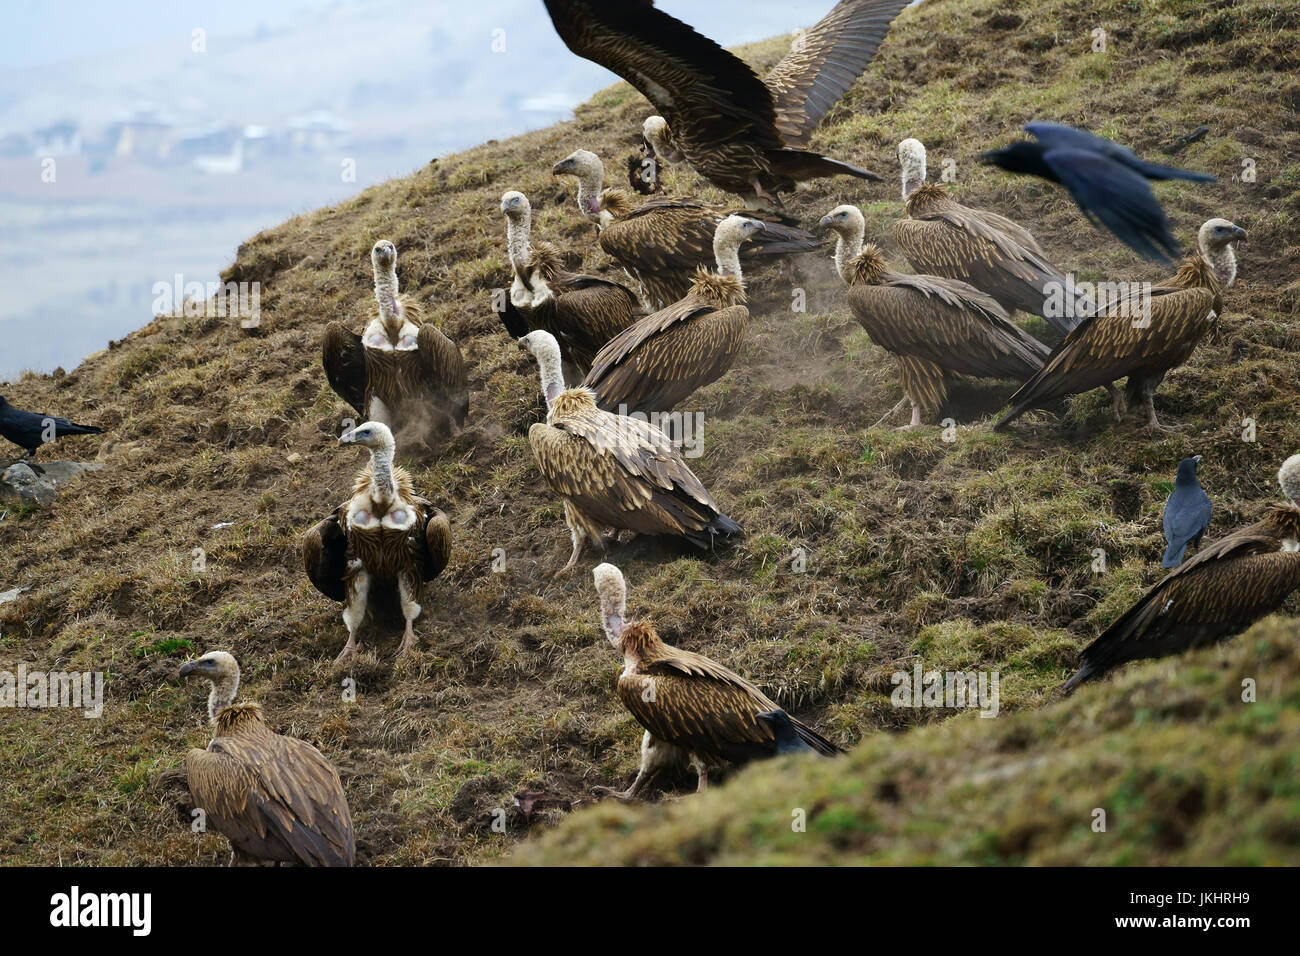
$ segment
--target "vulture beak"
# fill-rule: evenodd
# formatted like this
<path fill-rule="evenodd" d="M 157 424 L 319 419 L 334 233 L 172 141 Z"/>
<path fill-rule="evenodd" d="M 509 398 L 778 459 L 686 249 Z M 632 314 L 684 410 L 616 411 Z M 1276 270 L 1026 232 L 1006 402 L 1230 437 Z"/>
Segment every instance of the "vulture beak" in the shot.
<path fill-rule="evenodd" d="M 567 160 L 556 163 L 553 167 L 551 173 L 553 177 L 561 175 L 568 171 L 568 165 Z"/>
<path fill-rule="evenodd" d="M 204 662 L 199 659 L 184 661 L 179 670 L 179 676 L 184 677 L 188 676 L 200 670 Z"/>
<path fill-rule="evenodd" d="M 1247 231 L 1240 227 L 1235 227 L 1233 234 L 1234 238 L 1234 241 L 1242 241 L 1247 239 Z"/>
<path fill-rule="evenodd" d="M 347 445 L 355 443 L 355 428 L 348 431 L 339 437 L 338 442 L 339 445 Z"/>
<path fill-rule="evenodd" d="M 831 217 L 828 215 L 821 217 L 817 224 L 818 230 L 829 230 L 831 225 Z"/>

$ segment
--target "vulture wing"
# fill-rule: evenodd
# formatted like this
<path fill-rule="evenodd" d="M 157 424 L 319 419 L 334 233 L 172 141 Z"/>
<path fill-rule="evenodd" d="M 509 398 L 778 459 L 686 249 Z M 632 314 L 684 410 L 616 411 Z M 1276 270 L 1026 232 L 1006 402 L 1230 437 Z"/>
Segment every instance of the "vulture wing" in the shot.
<path fill-rule="evenodd" d="M 293 862 L 309 866 L 348 866 L 355 861 L 355 841 L 349 808 L 337 772 L 317 749 L 303 741 L 274 734 L 262 727 L 258 734 L 242 732 L 216 738 L 206 750 L 192 749 L 185 758 L 188 781 L 196 806 L 203 808 L 212 826 L 228 838 L 235 849 L 259 859 Z"/>
<path fill-rule="evenodd" d="M 954 208 L 897 221 L 892 233 L 908 260 L 918 273 L 944 276 L 959 279 L 992 296 L 1008 311 L 1016 309 L 1044 317 L 1065 332 L 1072 328 L 1077 320 L 1067 316 L 1045 315 L 1050 297 L 1048 286 L 1054 283 L 1065 289 L 1067 279 L 1060 271 L 1007 234 L 964 207 L 954 204 Z"/>
<path fill-rule="evenodd" d="M 339 520 L 341 509 L 336 509 L 332 515 L 320 522 L 305 534 L 302 543 L 302 555 L 304 567 L 309 578 L 318 591 L 335 601 L 346 601 L 346 591 L 344 580 L 347 568 L 348 540 Z"/>
<path fill-rule="evenodd" d="M 583 368 L 589 368 L 599 350 L 608 342 L 631 325 L 641 314 L 636 296 L 621 284 L 595 276 L 570 273 L 565 273 L 548 283 L 554 296 L 537 309 L 541 325 L 555 336 L 565 354 Z"/>
<path fill-rule="evenodd" d="M 994 427 L 999 430 L 1031 408 L 1042 406 L 1063 397 L 1096 388 L 1134 374 L 1160 374 L 1185 360 L 1207 329 L 1216 294 L 1207 288 L 1190 288 L 1150 298 L 1150 322 L 1143 327 L 1141 318 L 1114 306 L 1105 313 L 1086 318 L 1051 354 L 1041 370 L 1011 397 L 1011 409 Z"/>
<path fill-rule="evenodd" d="M 696 296 L 688 296 L 665 309 L 641 319 L 612 340 L 598 353 L 583 385 L 596 391 L 599 408 L 625 415 L 670 410 L 696 390 L 716 380 L 729 369 L 739 351 L 750 313 L 742 304 L 718 309 Z"/>
<path fill-rule="evenodd" d="M 780 708 L 745 678 L 704 656 L 663 644 L 661 653 L 639 664 L 639 672 L 619 678 L 618 693 L 625 706 L 647 730 L 657 737 L 682 748 L 729 761 L 740 762 L 775 754 L 777 747 L 772 727 L 758 715 Z M 798 736 L 819 752 L 829 756 L 839 752 L 835 746 L 802 723 L 790 717 Z"/>
<path fill-rule="evenodd" d="M 585 514 L 606 526 L 650 534 L 682 535 L 702 549 L 711 546 L 714 535 L 739 532 L 739 526 L 722 514 L 716 502 L 662 432 L 645 421 L 601 412 L 591 416 L 569 416 L 551 424 L 535 423 L 528 434 L 540 470 L 553 489 Z"/>
<path fill-rule="evenodd" d="M 1209 545 L 1164 578 L 1080 654 L 1081 667 L 1065 685 L 1066 691 L 1124 661 L 1161 656 L 1213 643 L 1242 631 L 1256 620 L 1276 609 L 1300 584 L 1300 552 L 1279 550 L 1279 540 L 1257 523 Z"/>
<path fill-rule="evenodd" d="M 849 304 L 875 342 L 892 353 L 924 359 L 952 372 L 986 378 L 1009 378 L 1022 381 L 1038 371 L 1050 350 L 1014 324 L 993 298 L 962 282 L 933 276 L 912 276 L 892 274 L 885 285 L 853 285 L 849 291 Z"/>
<path fill-rule="evenodd" d="M 1043 153 L 1042 159 L 1052 170 L 1083 213 L 1094 225 L 1102 226 L 1144 258 L 1165 263 L 1180 254 L 1179 243 L 1171 233 L 1164 213 L 1143 176 L 1128 166 L 1094 152 L 1055 146 Z"/>
<path fill-rule="evenodd" d="M 649 99 L 667 122 L 684 154 L 706 151 L 738 139 L 752 141 L 757 148 L 781 148 L 771 92 L 744 61 L 675 18 L 655 8 L 651 0 L 624 0 L 615 4 L 601 0 L 546 0 L 546 6 L 558 34 L 571 51 L 616 73 Z"/>
<path fill-rule="evenodd" d="M 422 563 L 422 577 L 425 582 L 432 581 L 441 574 L 448 564 L 452 547 L 452 534 L 449 520 L 444 513 L 422 498 L 416 501 L 425 507 L 427 516 L 424 529 Z"/>
<path fill-rule="evenodd" d="M 335 320 L 327 325 L 322 343 L 322 361 L 330 387 L 364 419 L 365 392 L 367 380 L 364 349 L 360 334 L 354 333 Z"/>
<path fill-rule="evenodd" d="M 793 48 L 764 79 L 775 98 L 776 125 L 785 144 L 791 147 L 808 148 L 812 134 L 827 113 L 847 92 L 873 59 L 893 20 L 911 0 L 841 0 L 828 14 L 796 40 Z"/>
<path fill-rule="evenodd" d="M 461 353 L 457 345 L 430 322 L 425 322 L 419 329 L 417 344 L 425 380 L 434 383 L 444 407 L 441 409 L 456 422 L 457 426 L 463 426 L 468 409 L 468 384 L 466 371 Z"/>

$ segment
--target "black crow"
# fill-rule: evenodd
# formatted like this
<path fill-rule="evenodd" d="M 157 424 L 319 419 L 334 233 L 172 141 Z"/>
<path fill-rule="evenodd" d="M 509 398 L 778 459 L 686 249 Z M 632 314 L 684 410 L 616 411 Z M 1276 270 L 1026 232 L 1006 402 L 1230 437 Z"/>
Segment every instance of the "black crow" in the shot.
<path fill-rule="evenodd" d="M 1181 179 L 1198 182 L 1214 182 L 1216 177 L 1143 161 L 1127 148 L 1087 132 L 1066 125 L 1048 122 L 1029 122 L 1024 127 L 1037 141 L 1018 141 L 1002 149 L 981 153 L 980 161 L 1014 173 L 1033 175 L 1064 186 L 1079 208 L 1094 225 L 1103 226 L 1142 257 L 1167 263 L 1181 254 L 1179 244 L 1171 232 L 1166 216 L 1145 180 Z"/>
<path fill-rule="evenodd" d="M 69 435 L 101 433 L 102 429 L 93 426 L 79 425 L 65 419 L 25 411 L 12 407 L 4 397 L 0 395 L 0 435 L 25 450 L 24 459 L 29 459 L 42 444 Z"/>
<path fill-rule="evenodd" d="M 782 754 L 802 752 L 815 752 L 811 746 L 799 737 L 795 727 L 787 713 L 781 709 L 777 709 L 756 714 L 758 718 L 768 724 L 774 734 L 777 754 Z"/>
<path fill-rule="evenodd" d="M 1197 470 L 1201 455 L 1182 459 L 1179 465 L 1174 489 L 1167 500 L 1163 515 L 1163 524 L 1167 547 L 1162 559 L 1162 568 L 1171 569 L 1180 565 L 1189 544 L 1199 546 L 1211 520 L 1212 506 L 1210 499 L 1199 484 Z"/>

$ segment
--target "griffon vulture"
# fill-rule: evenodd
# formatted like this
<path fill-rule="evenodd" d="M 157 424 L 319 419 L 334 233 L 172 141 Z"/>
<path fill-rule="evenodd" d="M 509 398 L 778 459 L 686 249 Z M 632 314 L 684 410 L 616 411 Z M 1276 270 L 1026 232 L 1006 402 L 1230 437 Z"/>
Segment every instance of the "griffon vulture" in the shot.
<path fill-rule="evenodd" d="M 1127 407 L 1140 401 L 1144 405 L 1151 429 L 1163 429 L 1155 414 L 1153 395 L 1167 371 L 1185 362 L 1222 311 L 1222 293 L 1236 278 L 1235 244 L 1246 236 L 1245 230 L 1226 220 L 1215 218 L 1204 223 L 1198 233 L 1198 254 L 1188 259 L 1173 277 L 1152 287 L 1148 296 L 1140 292 L 1108 303 L 1086 319 L 1055 348 L 1041 370 L 1010 398 L 1011 409 L 994 427 L 1002 429 L 1028 410 L 1048 404 L 1065 396 L 1105 386 L 1111 394 L 1115 420 L 1120 422 Z M 1127 375 L 1128 379 L 1123 394 L 1112 383 Z"/>
<path fill-rule="evenodd" d="M 909 275 L 889 271 L 881 250 L 873 244 L 864 247 L 865 219 L 857 207 L 843 204 L 824 216 L 819 224 L 837 233 L 835 260 L 841 276 L 849 286 L 848 299 L 852 312 L 874 342 L 897 357 L 905 401 L 911 401 L 912 413 L 909 429 L 921 425 L 923 415 L 935 415 L 946 398 L 948 381 L 955 374 L 1022 382 L 1040 368 L 1049 349 L 1011 322 L 996 300 L 960 280 L 927 275 Z"/>
<path fill-rule="evenodd" d="M 650 623 L 626 621 L 626 584 L 620 569 L 605 562 L 592 571 L 600 602 L 601 620 L 607 639 L 622 654 L 624 664 L 617 683 L 618 698 L 644 728 L 640 771 L 628 790 L 619 792 L 601 786 L 593 792 L 623 800 L 635 799 L 656 772 L 674 763 L 688 763 L 696 771 L 699 791 L 707 788 L 708 767 L 726 763 L 743 763 L 799 749 L 812 749 L 825 756 L 835 755 L 839 749 L 811 728 L 789 716 L 749 681 L 709 658 L 665 644 Z M 792 742 L 787 728 L 803 748 Z"/>
<path fill-rule="evenodd" d="M 274 733 L 265 723 L 261 706 L 255 703 L 234 703 L 241 674 L 235 658 L 225 651 L 211 651 L 180 666 L 180 677 L 196 676 L 210 681 L 208 713 L 215 732 L 207 749 L 191 749 L 186 758 L 186 780 L 196 808 L 203 810 L 207 824 L 228 838 L 232 848 L 231 863 L 259 861 L 317 866 L 351 866 L 355 859 L 355 840 L 349 807 L 337 771 L 315 747 L 304 741 Z"/>
<path fill-rule="evenodd" d="M 713 245 L 718 269 L 714 274 L 700 266 L 687 296 L 664 309 L 643 318 L 608 343 L 597 356 L 582 386 L 594 391 L 599 408 L 623 415 L 669 411 L 699 388 L 716 380 L 730 368 L 740 349 L 748 318 L 739 255 L 740 245 L 764 230 L 762 222 L 733 214 L 718 225 Z"/>
<path fill-rule="evenodd" d="M 641 299 L 649 311 L 659 310 L 687 296 L 697 268 L 714 263 L 713 242 L 718 224 L 732 214 L 753 215 L 742 209 L 730 209 L 689 198 L 654 197 L 634 208 L 623 189 L 603 189 L 604 168 L 599 158 L 589 151 L 579 149 L 554 166 L 553 174 L 578 178 L 577 203 L 582 214 L 600 229 L 599 244 L 642 288 Z M 742 258 L 746 261 L 761 257 L 816 251 L 825 243 L 810 232 L 776 221 L 762 220 L 765 229 L 749 244 Z"/>
<path fill-rule="evenodd" d="M 509 333 L 517 339 L 539 328 L 550 332 L 560 344 L 565 360 L 585 374 L 599 350 L 643 314 L 639 309 L 636 295 L 618 283 L 595 276 L 569 272 L 562 268 L 559 250 L 551 243 L 531 243 L 531 206 L 526 196 L 517 190 L 502 195 L 501 209 L 506 219 L 508 252 L 513 276 L 508 298 L 503 304 L 501 318 Z"/>
<path fill-rule="evenodd" d="M 367 615 L 376 621 L 403 620 L 405 627 L 397 658 L 415 649 L 414 620 L 419 616 L 424 585 L 433 580 L 446 568 L 451 552 L 451 526 L 445 514 L 426 499 L 414 494 L 409 473 L 393 464 L 395 444 L 390 428 L 380 422 L 366 422 L 340 436 L 339 445 L 359 444 L 370 450 L 370 462 L 356 475 L 352 497 L 305 534 L 302 545 L 303 565 L 314 586 L 325 596 L 344 603 L 343 618 L 349 636 L 335 663 L 346 664 L 357 652 L 357 633 Z"/>
<path fill-rule="evenodd" d="M 575 566 L 587 541 L 604 548 L 603 532 L 608 528 L 646 534 L 680 536 L 701 549 L 712 547 L 715 538 L 740 533 L 740 526 L 726 516 L 662 431 L 647 421 L 599 410 L 591 390 L 581 387 L 564 389 L 559 346 L 548 332 L 537 330 L 519 341 L 535 357 L 548 410 L 546 422 L 532 424 L 528 437 L 541 474 L 564 502 L 565 517 L 574 545 L 569 561 L 557 574 L 564 575 Z"/>
<path fill-rule="evenodd" d="M 606 4 L 593 0 L 545 0 L 554 26 L 570 50 L 613 71 L 639 90 L 658 110 L 672 148 L 704 178 L 721 189 L 744 196 L 747 205 L 780 205 L 779 194 L 803 180 L 842 174 L 879 182 L 877 174 L 809 151 L 812 132 L 871 62 L 892 21 L 909 0 L 841 0 L 828 15 L 797 39 L 790 53 L 762 80 L 739 58 L 645 0 Z"/>
<path fill-rule="evenodd" d="M 398 292 L 395 246 L 386 239 L 374 244 L 371 255 L 374 275 L 374 290 L 379 312 L 358 336 L 339 322 L 328 323 L 322 343 L 322 360 L 330 386 L 364 419 L 381 422 L 402 433 L 412 426 L 423 436 L 445 437 L 462 427 L 468 408 L 468 388 L 466 371 L 459 348 L 433 324 L 424 321 L 418 302 Z"/>
<path fill-rule="evenodd" d="M 897 149 L 902 170 L 903 193 L 909 218 L 895 222 L 893 236 L 916 272 L 962 280 L 994 298 L 1008 313 L 1018 310 L 1040 316 L 1065 333 L 1074 327 L 1088 307 L 1086 302 L 1073 299 L 1066 303 L 1062 297 L 1071 287 L 1065 275 L 1047 259 L 1029 231 L 997 213 L 967 207 L 953 200 L 941 185 L 926 183 L 926 150 L 918 140 L 906 138 Z"/>

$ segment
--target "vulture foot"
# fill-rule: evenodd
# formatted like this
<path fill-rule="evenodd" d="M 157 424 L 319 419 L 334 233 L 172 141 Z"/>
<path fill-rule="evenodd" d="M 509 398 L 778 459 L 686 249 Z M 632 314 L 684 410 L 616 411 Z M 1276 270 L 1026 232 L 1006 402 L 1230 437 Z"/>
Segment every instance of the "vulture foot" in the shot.
<path fill-rule="evenodd" d="M 1117 424 L 1122 422 L 1124 415 L 1127 411 L 1127 402 L 1125 398 L 1124 393 L 1112 385 L 1107 386 L 1111 394 L 1113 415 Z"/>
<path fill-rule="evenodd" d="M 334 662 L 335 666 L 341 666 L 350 663 L 355 657 L 359 648 L 354 635 L 350 635 L 347 642 Z"/>
<path fill-rule="evenodd" d="M 395 665 L 403 665 L 413 663 L 418 656 L 417 645 L 417 639 L 412 629 L 408 628 L 404 634 L 395 659 Z"/>
<path fill-rule="evenodd" d="M 610 787 L 597 786 L 591 789 L 591 793 L 598 798 L 612 798 L 623 803 L 640 803 L 644 801 L 636 794 L 638 789 L 635 784 L 625 791 L 617 791 Z"/>

